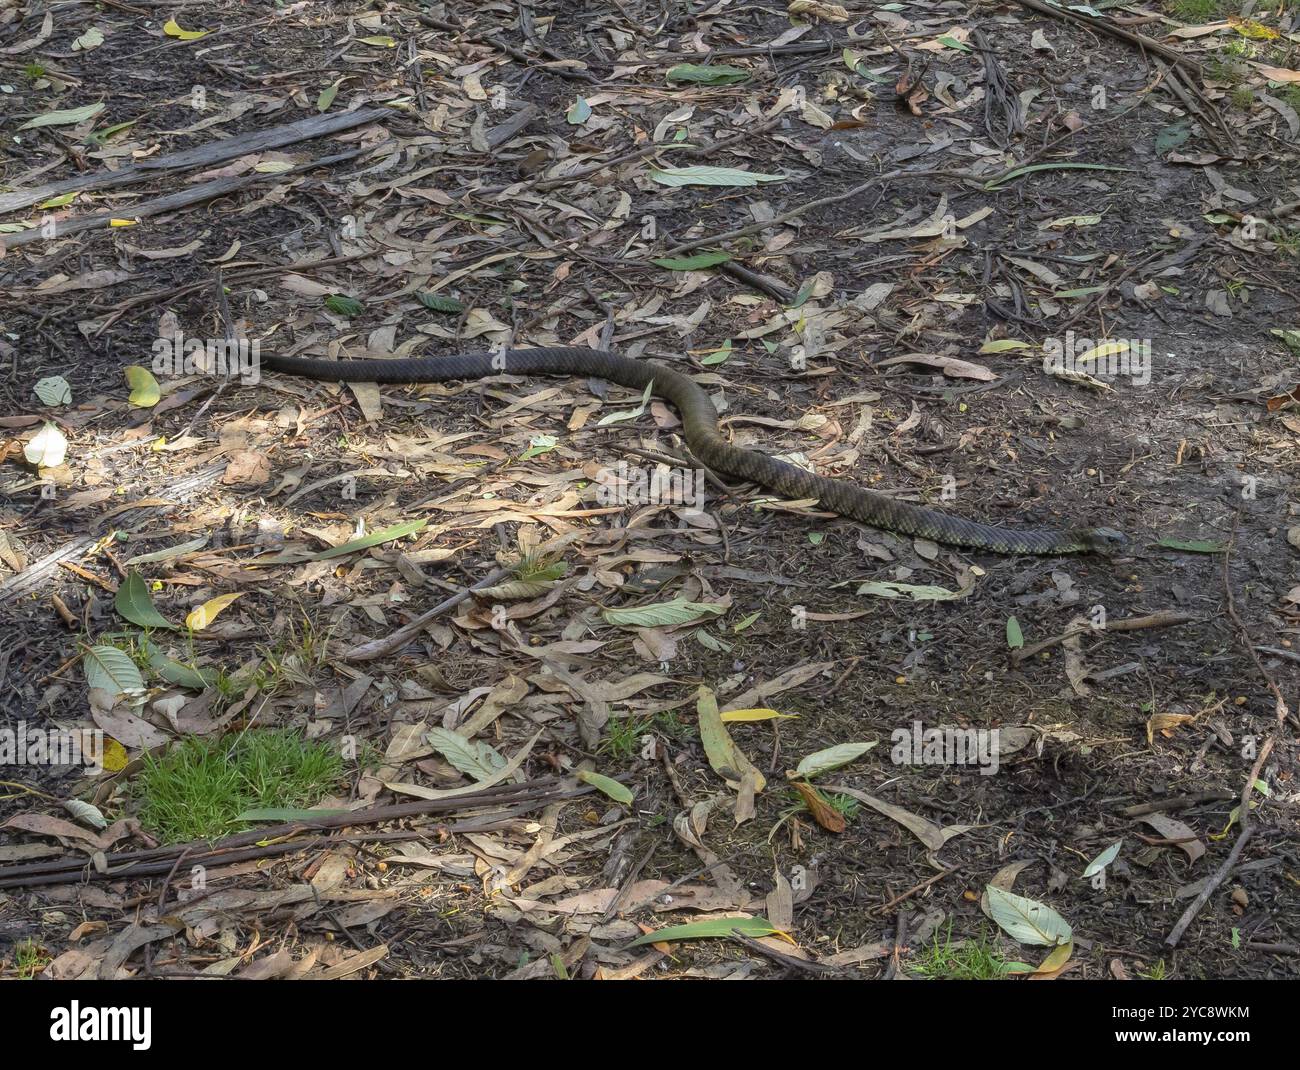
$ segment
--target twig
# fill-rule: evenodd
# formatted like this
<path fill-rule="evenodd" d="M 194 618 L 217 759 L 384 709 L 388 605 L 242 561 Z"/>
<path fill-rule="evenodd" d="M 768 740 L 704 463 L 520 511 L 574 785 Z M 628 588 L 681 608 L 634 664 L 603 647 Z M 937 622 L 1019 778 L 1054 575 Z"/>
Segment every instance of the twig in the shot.
<path fill-rule="evenodd" d="M 1176 947 L 1187 928 L 1211 896 L 1228 877 L 1255 829 L 1251 818 L 1250 801 L 1263 766 L 1275 745 L 1276 734 L 1270 734 L 1261 746 L 1259 752 L 1243 787 L 1238 808 L 1239 834 L 1226 860 L 1212 876 L 1172 929 L 1165 942 L 1168 947 Z M 1277 685 L 1265 670 L 1255 650 L 1249 633 L 1236 610 L 1230 582 L 1230 561 L 1236 534 L 1238 517 L 1234 516 L 1233 529 L 1224 555 L 1223 578 L 1227 614 L 1237 627 L 1243 643 L 1275 697 L 1278 729 L 1283 727 L 1289 711 Z"/>
<path fill-rule="evenodd" d="M 755 953 L 768 958 L 786 968 L 821 977 L 842 975 L 842 970 L 833 966 L 788 955 L 757 940 L 745 936 L 734 929 L 730 935 L 733 940 Z"/>
<path fill-rule="evenodd" d="M 1137 817 L 1153 813 L 1185 809 L 1205 803 L 1227 801 L 1236 797 L 1234 793 L 1221 790 L 1214 790 L 1191 795 L 1175 797 L 1131 806 L 1118 812 L 1125 817 Z"/>
<path fill-rule="evenodd" d="M 1196 614 L 1173 610 L 1113 621 L 1108 620 L 1104 627 L 1076 626 L 1061 634 L 1012 652 L 1012 661 L 1017 664 L 1048 648 L 1080 635 L 1089 634 L 1101 635 L 1110 632 L 1127 632 L 1190 623 L 1198 619 Z"/>
<path fill-rule="evenodd" d="M 923 891 L 963 867 L 959 865 L 950 867 L 907 890 L 885 904 L 871 909 L 869 913 L 883 914 L 893 907 L 914 895 Z"/>
<path fill-rule="evenodd" d="M 1200 66 L 1185 55 L 1147 36 L 1124 29 L 1104 19 L 1083 16 L 1061 8 L 1054 7 L 1039 0 L 1015 0 L 1022 6 L 1040 13 L 1105 33 L 1133 44 L 1141 50 L 1160 56 L 1172 64 L 1181 65 L 1201 78 L 1202 72 Z"/>
<path fill-rule="evenodd" d="M 388 636 L 355 646 L 342 654 L 342 660 L 351 662 L 369 660 L 383 656 L 402 646 L 421 631 L 427 623 L 467 600 L 475 591 L 495 585 L 511 573 L 509 568 L 497 568 L 487 576 L 440 603 Z"/>

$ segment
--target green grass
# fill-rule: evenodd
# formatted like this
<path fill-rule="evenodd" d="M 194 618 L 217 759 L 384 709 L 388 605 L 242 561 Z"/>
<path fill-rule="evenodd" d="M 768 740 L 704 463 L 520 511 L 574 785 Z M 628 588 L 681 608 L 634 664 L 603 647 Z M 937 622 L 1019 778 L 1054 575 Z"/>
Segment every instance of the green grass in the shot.
<path fill-rule="evenodd" d="M 1167 979 L 1167 970 L 1165 962 L 1162 958 L 1153 966 L 1146 970 L 1138 970 L 1138 976 L 1143 979 L 1159 981 Z"/>
<path fill-rule="evenodd" d="M 1007 977 L 1009 963 L 998 954 L 989 941 L 987 933 L 982 931 L 977 939 L 953 944 L 950 923 L 942 939 L 937 931 L 930 946 L 912 956 L 908 963 L 908 970 L 928 979 L 943 980 L 998 980 Z"/>
<path fill-rule="evenodd" d="M 15 944 L 15 971 L 18 978 L 22 980 L 31 980 L 45 968 L 53 959 L 44 947 L 40 946 L 32 938 Z"/>
<path fill-rule="evenodd" d="M 1181 21 L 1193 24 L 1200 24 L 1213 20 L 1220 11 L 1220 0 L 1173 0 L 1171 7 L 1172 14 Z"/>
<path fill-rule="evenodd" d="M 620 759 L 628 760 L 639 753 L 641 748 L 641 737 L 654 724 L 651 719 L 637 721 L 630 717 L 612 718 L 606 724 L 606 737 L 600 741 L 596 752 Z"/>
<path fill-rule="evenodd" d="M 1238 86 L 1232 90 L 1230 97 L 1233 106 L 1241 110 L 1248 111 L 1253 107 L 1254 101 L 1254 91 L 1250 88 L 1246 86 Z"/>
<path fill-rule="evenodd" d="M 140 823 L 167 843 L 216 838 L 248 827 L 235 820 L 241 812 L 253 808 L 309 807 L 340 782 L 344 771 L 342 758 L 332 743 L 304 741 L 296 732 L 263 730 L 217 740 L 188 739 L 158 758 L 145 755 L 144 766 L 132 789 L 140 803 Z"/>

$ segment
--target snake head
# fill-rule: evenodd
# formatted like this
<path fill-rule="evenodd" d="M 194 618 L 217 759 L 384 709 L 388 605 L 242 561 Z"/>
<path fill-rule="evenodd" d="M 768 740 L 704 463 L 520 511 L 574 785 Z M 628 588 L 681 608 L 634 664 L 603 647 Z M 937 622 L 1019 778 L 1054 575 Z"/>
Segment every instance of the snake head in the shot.
<path fill-rule="evenodd" d="M 1119 530 L 1107 527 L 1084 529 L 1077 533 L 1081 544 L 1086 551 L 1107 555 L 1121 552 L 1127 547 L 1128 541 L 1126 536 Z"/>

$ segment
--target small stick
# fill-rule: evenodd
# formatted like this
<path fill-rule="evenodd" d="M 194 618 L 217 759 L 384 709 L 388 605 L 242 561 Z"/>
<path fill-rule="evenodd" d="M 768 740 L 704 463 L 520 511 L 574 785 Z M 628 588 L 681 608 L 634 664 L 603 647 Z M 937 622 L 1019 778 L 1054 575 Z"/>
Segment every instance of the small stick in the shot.
<path fill-rule="evenodd" d="M 802 959 L 789 955 L 733 930 L 731 934 L 732 939 L 753 952 L 768 958 L 784 967 L 816 976 L 837 976 L 843 974 L 839 968 L 818 962 Z"/>
<path fill-rule="evenodd" d="M 349 662 L 369 660 L 383 656 L 400 647 L 420 632 L 427 623 L 467 600 L 473 592 L 495 585 L 511 573 L 509 568 L 497 568 L 487 576 L 440 603 L 388 636 L 355 646 L 342 654 L 342 659 Z"/>
<path fill-rule="evenodd" d="M 1158 812 L 1186 809 L 1203 803 L 1227 801 L 1236 797 L 1234 793 L 1220 790 L 1215 790 L 1140 804 L 1125 808 L 1119 812 L 1126 817 L 1136 817 Z"/>
<path fill-rule="evenodd" d="M 1167 610 L 1147 615 L 1116 620 L 1108 620 L 1104 627 L 1094 629 L 1089 626 L 1072 628 L 1061 634 L 1013 652 L 1012 659 L 1016 664 L 1046 649 L 1079 635 L 1134 631 L 1189 623 L 1198 619 L 1196 614 L 1179 611 Z"/>
<path fill-rule="evenodd" d="M 918 893 L 927 889 L 934 884 L 960 869 L 961 865 L 950 867 L 902 893 L 887 903 L 872 909 L 868 912 L 882 914 L 903 901 Z"/>

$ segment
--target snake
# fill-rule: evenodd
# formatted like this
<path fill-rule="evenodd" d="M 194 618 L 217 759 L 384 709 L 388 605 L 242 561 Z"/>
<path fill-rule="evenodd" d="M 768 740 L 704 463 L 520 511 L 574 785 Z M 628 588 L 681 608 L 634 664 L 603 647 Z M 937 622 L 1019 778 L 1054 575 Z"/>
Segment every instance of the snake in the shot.
<path fill-rule="evenodd" d="M 731 444 L 720 430 L 718 414 L 708 392 L 690 377 L 659 362 L 633 358 L 603 350 L 565 346 L 546 346 L 523 349 L 390 359 L 332 360 L 260 354 L 260 367 L 279 373 L 325 381 L 403 384 L 474 380 L 500 375 L 582 377 L 601 379 L 663 399 L 679 412 L 688 449 L 707 469 L 755 484 L 794 500 L 814 499 L 824 510 L 880 529 L 950 545 L 1005 554 L 1055 555 L 1081 552 L 1110 553 L 1125 545 L 1125 536 L 1114 528 L 1012 529 L 981 523 L 891 497 L 845 480 L 821 476 L 767 454 Z"/>

